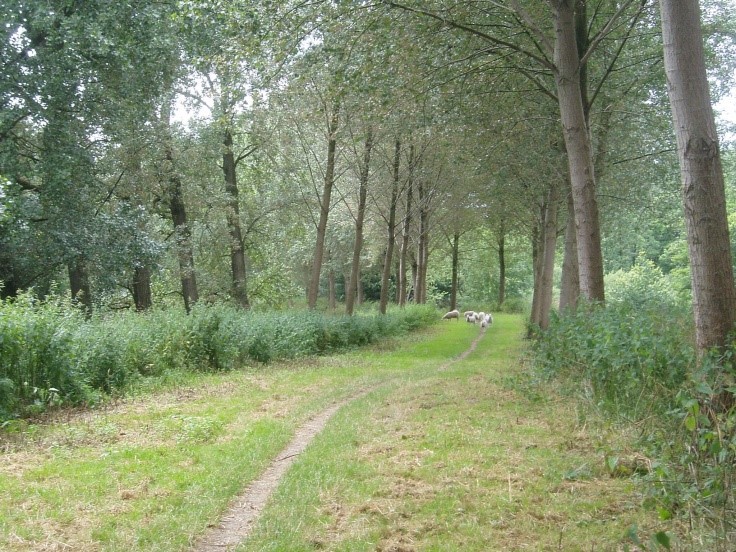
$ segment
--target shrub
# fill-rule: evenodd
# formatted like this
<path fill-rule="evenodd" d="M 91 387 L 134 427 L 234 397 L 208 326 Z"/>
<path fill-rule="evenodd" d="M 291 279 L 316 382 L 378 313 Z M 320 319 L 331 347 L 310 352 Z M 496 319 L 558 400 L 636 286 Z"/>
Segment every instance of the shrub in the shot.
<path fill-rule="evenodd" d="M 52 298 L 42 302 L 27 293 L 13 300 L 0 302 L 0 420 L 42 410 L 50 405 L 87 403 L 97 400 L 101 394 L 120 394 L 143 377 L 160 376 L 186 370 L 230 370 L 248 361 L 266 363 L 273 360 L 319 354 L 367 344 L 389 335 L 397 335 L 433 323 L 437 318 L 436 310 L 425 306 L 398 308 L 383 316 L 364 310 L 352 317 L 329 315 L 309 311 L 253 313 L 227 305 L 196 305 L 189 316 L 177 309 L 160 309 L 145 313 L 102 313 L 87 319 L 67 301 Z"/>

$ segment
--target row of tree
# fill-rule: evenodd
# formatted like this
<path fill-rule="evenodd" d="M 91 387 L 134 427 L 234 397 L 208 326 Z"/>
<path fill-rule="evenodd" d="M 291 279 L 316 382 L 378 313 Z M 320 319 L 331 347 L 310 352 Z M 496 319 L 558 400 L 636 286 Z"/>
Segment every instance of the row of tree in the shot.
<path fill-rule="evenodd" d="M 424 301 L 445 291 L 448 306 L 455 308 L 459 294 L 500 305 L 508 296 L 533 292 L 532 322 L 545 328 L 552 307 L 558 237 L 564 235 L 559 306 L 574 307 L 580 294 L 590 301 L 604 301 L 604 272 L 628 267 L 641 252 L 667 269 L 668 248 L 685 235 L 675 191 L 677 169 L 669 107 L 675 108 L 675 128 L 693 131 L 699 124 L 681 120 L 689 113 L 712 114 L 696 135 L 677 137 L 683 168 L 694 162 L 715 181 L 687 177 L 684 186 L 691 262 L 698 336 L 701 349 L 722 343 L 733 321 L 732 274 L 722 173 L 705 72 L 707 60 L 713 84 L 726 87 L 732 68 L 734 14 L 714 1 L 705 5 L 706 48 L 703 52 L 697 1 L 677 10 L 664 0 L 660 11 L 650 0 L 551 0 L 547 2 L 337 1 L 261 3 L 217 0 L 109 3 L 101 1 L 32 3 L 16 0 L 3 3 L 2 75 L 0 79 L 0 278 L 4 297 L 33 286 L 43 294 L 66 272 L 64 286 L 90 310 L 96 302 L 123 307 L 128 299 L 141 311 L 170 296 L 180 296 L 187 311 L 198 300 L 228 299 L 247 309 L 252 303 L 282 305 L 304 296 L 312 309 L 324 295 L 332 305 L 341 294 L 349 314 L 366 294 L 385 311 L 389 302 Z M 699 98 L 675 96 L 693 89 Z"/>

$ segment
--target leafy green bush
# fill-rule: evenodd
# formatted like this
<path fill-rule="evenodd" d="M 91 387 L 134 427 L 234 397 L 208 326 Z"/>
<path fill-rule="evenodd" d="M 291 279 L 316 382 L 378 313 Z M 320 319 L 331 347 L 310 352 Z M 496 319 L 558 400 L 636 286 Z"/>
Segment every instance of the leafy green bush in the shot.
<path fill-rule="evenodd" d="M 669 401 L 686 379 L 696 360 L 691 340 L 691 329 L 686 309 L 661 305 L 635 306 L 629 303 L 618 303 L 605 308 L 582 305 L 577 313 L 563 316 L 553 315 L 549 330 L 541 334 L 534 346 L 536 367 L 546 377 L 561 377 L 581 387 L 596 404 L 627 417 L 646 416 L 658 402 L 649 398 L 663 399 L 658 410 L 669 408 Z"/>
<path fill-rule="evenodd" d="M 265 363 L 273 360 L 328 353 L 373 342 L 383 337 L 397 335 L 433 323 L 438 318 L 435 310 L 424 305 L 393 309 L 385 316 L 365 311 L 351 317 L 323 314 L 311 311 L 248 313 L 228 305 L 196 305 L 189 316 L 177 309 L 160 309 L 145 313 L 128 312 L 99 314 L 87 319 L 71 303 L 55 298 L 41 302 L 28 293 L 15 299 L 0 302 L 0 420 L 40 411 L 51 405 L 89 403 L 98 400 L 100 395 L 121 393 L 144 377 L 174 374 L 183 370 L 230 370 L 250 361 Z"/>

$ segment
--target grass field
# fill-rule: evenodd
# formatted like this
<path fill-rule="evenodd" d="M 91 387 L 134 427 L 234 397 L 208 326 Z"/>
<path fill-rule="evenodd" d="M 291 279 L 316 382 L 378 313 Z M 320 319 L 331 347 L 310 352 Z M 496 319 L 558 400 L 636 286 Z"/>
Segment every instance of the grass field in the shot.
<path fill-rule="evenodd" d="M 54 418 L 0 434 L 0 549 L 11 551 L 46 550 L 188 550 L 209 524 L 215 524 L 233 496 L 264 470 L 308 417 L 361 390 L 370 391 L 341 409 L 286 474 L 250 538 L 237 549 L 246 551 L 371 550 L 389 551 L 600 550 L 637 549 L 626 535 L 638 525 L 640 538 L 670 528 L 641 506 L 642 500 L 632 479 L 610 477 L 605 456 L 628 448 L 627 438 L 582 413 L 574 404 L 532 381 L 523 362 L 522 318 L 499 314 L 474 351 L 461 361 L 452 362 L 478 335 L 479 327 L 450 321 L 403 339 L 339 355 L 214 375 L 193 375 L 176 388 L 143 395 L 94 411 L 59 412 Z"/>

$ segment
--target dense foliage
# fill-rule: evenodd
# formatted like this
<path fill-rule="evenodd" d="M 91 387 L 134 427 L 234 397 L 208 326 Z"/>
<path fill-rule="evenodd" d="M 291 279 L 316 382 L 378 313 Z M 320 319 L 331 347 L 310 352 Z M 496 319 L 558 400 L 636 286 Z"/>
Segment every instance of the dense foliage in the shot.
<path fill-rule="evenodd" d="M 189 316 L 178 310 L 154 310 L 145 314 L 129 312 L 100 314 L 88 319 L 68 301 L 55 297 L 42 301 L 24 293 L 16 299 L 0 302 L 0 418 L 7 419 L 15 416 L 42 411 L 50 406 L 87 404 L 97 402 L 107 395 L 121 393 L 143 378 L 175 375 L 184 370 L 229 370 L 250 363 L 264 363 L 274 360 L 322 354 L 370 343 L 388 336 L 397 336 L 435 321 L 437 317 L 434 308 L 417 306 L 391 310 L 385 317 L 367 312 L 350 317 L 301 311 L 265 313 L 244 312 L 227 305 L 197 306 Z"/>
<path fill-rule="evenodd" d="M 697 530 L 715 549 L 732 541 L 736 496 L 732 485 L 736 463 L 736 367 L 733 362 L 736 340 L 728 352 L 698 359 L 693 342 L 692 315 L 688 304 L 676 300 L 676 280 L 670 281 L 648 261 L 629 270 L 616 273 L 608 280 L 611 299 L 606 307 L 586 305 L 577 312 L 553 317 L 549 330 L 540 334 L 534 345 L 535 372 L 543 381 L 555 378 L 575 396 L 616 423 L 633 429 L 638 435 L 642 458 L 626 466 L 619 452 L 604 451 L 612 475 L 625 476 L 636 474 L 648 483 L 648 501 L 664 517 L 679 515 L 699 520 Z"/>

